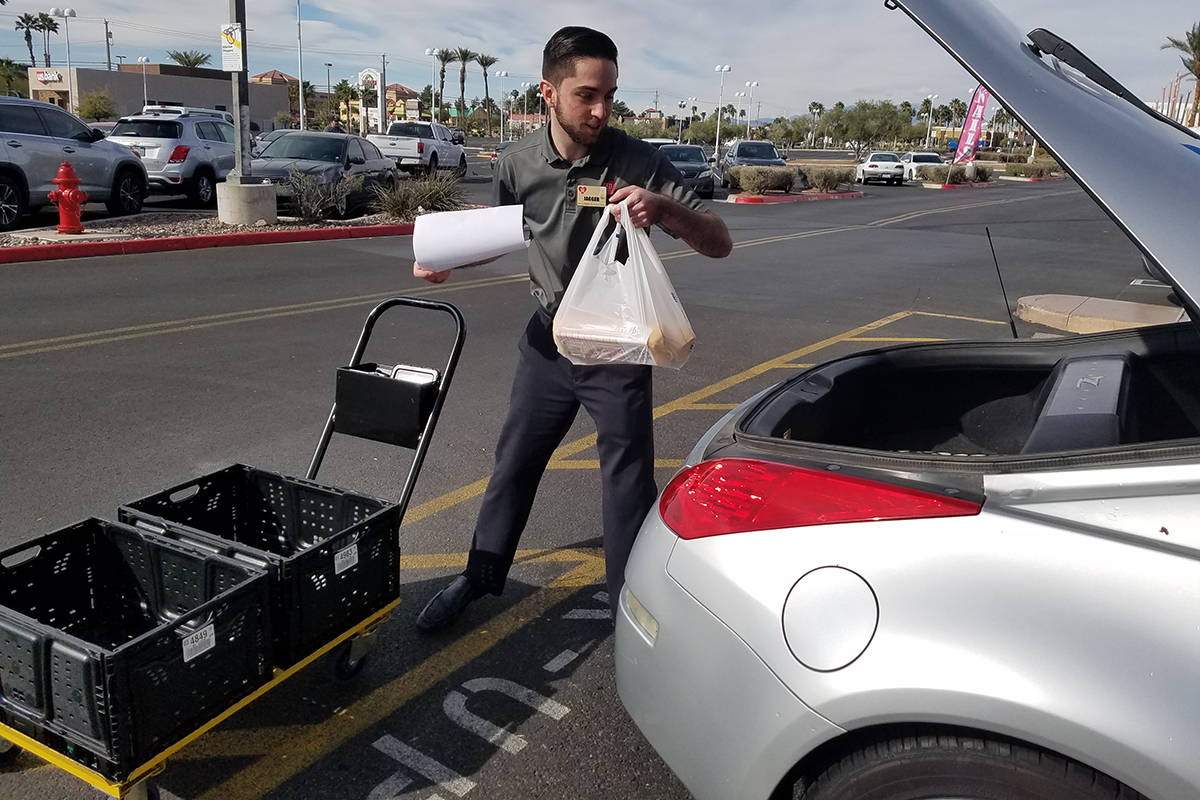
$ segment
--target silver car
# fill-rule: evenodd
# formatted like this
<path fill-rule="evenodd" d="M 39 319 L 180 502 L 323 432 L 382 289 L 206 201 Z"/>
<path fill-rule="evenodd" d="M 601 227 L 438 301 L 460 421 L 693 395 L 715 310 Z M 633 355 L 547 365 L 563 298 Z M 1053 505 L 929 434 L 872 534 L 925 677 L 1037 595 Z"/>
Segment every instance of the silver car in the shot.
<path fill-rule="evenodd" d="M 121 145 L 106 140 L 103 133 L 93 130 L 79 118 L 52 104 L 22 98 L 0 97 L 0 231 L 13 228 L 23 214 L 49 204 L 48 193 L 58 188 L 53 182 L 63 161 L 70 162 L 80 181 L 80 188 L 88 194 L 90 201 L 103 202 L 111 214 L 132 214 L 140 211 L 146 191 L 146 172 L 137 156 Z"/>
<path fill-rule="evenodd" d="M 617 620 L 616 667 L 620 697 L 645 736 L 698 800 L 792 797 L 808 800 L 1001 800 L 1194 800 L 1200 793 L 1200 390 L 1197 322 L 1061 339 L 908 345 L 852 355 L 807 370 L 745 402 L 703 437 L 665 490 L 641 530 L 627 569 Z M 1155 113 L 1063 39 L 1039 28 L 1025 35 L 984 0 L 896 0 L 892 4 L 929 32 L 1030 130 L 1168 278 L 1193 320 L 1200 320 L 1200 239 L 1192 176 L 1200 175 L 1200 137 Z"/>
<path fill-rule="evenodd" d="M 905 177 L 904 166 L 899 156 L 891 152 L 872 152 L 856 166 L 855 181 L 864 185 L 873 180 L 883 181 L 892 184 L 903 184 Z"/>
<path fill-rule="evenodd" d="M 108 136 L 109 140 L 126 145 L 141 157 L 147 171 L 151 191 L 160 194 L 185 194 L 199 205 L 211 205 L 215 200 L 215 183 L 224 180 L 235 164 L 235 133 L 232 125 L 220 117 L 209 115 L 195 115 L 186 112 L 166 114 L 143 114 L 121 118 Z"/>

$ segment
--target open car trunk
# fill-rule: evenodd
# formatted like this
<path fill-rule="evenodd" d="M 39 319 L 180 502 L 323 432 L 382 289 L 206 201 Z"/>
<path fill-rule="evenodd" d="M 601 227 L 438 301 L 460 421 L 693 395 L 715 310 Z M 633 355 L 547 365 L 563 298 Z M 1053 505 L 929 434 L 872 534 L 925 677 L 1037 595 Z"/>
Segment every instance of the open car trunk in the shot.
<path fill-rule="evenodd" d="M 1118 461 L 1141 445 L 1195 446 L 1200 443 L 1200 336 L 1193 325 L 1183 324 L 1058 340 L 1006 342 L 966 342 L 901 346 L 853 355 L 812 368 L 767 393 L 746 415 L 738 426 L 739 435 L 885 453 L 943 460 L 996 458 L 1000 461 L 1092 450 L 1109 450 Z"/>

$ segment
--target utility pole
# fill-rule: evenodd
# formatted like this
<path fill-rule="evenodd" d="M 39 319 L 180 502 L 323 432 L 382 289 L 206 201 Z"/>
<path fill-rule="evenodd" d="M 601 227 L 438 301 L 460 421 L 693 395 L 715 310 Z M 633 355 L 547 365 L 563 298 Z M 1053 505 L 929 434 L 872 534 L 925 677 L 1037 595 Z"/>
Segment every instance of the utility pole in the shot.
<path fill-rule="evenodd" d="M 659 109 L 659 92 L 656 88 L 655 93 L 654 108 L 657 112 Z"/>
<path fill-rule="evenodd" d="M 109 28 L 109 23 L 107 19 L 104 20 L 105 32 L 106 56 L 107 68 L 108 72 L 112 70 L 111 62 L 112 58 L 111 53 L 111 46 L 112 34 Z"/>
<path fill-rule="evenodd" d="M 240 50 L 240 70 L 232 73 L 231 77 L 235 123 L 235 161 L 234 168 L 228 179 L 233 182 L 240 183 L 251 174 L 250 164 L 249 93 L 247 65 L 247 29 L 246 0 L 230 0 L 229 6 L 231 22 L 241 27 L 242 35 L 242 46 Z"/>
<path fill-rule="evenodd" d="M 380 89 L 378 102 L 379 118 L 379 126 L 378 133 L 383 134 L 387 128 L 386 108 L 387 104 L 387 91 L 386 68 L 387 58 L 385 53 L 381 55 L 381 66 Z"/>

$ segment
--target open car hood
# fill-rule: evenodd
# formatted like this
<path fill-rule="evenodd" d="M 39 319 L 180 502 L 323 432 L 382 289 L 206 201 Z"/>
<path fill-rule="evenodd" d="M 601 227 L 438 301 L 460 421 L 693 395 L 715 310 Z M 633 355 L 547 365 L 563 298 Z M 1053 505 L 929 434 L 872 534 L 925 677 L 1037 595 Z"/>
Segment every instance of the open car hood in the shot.
<path fill-rule="evenodd" d="M 1200 182 L 1200 137 L 1160 116 L 1067 43 L 1037 28 L 1035 19 L 1027 35 L 985 0 L 890 0 L 884 5 L 902 9 L 984 85 L 999 101 L 1048 150 L 1170 280 L 1195 323 L 1200 324 L 1200 232 L 1197 193 Z M 1077 66 L 1078 70 L 1060 61 L 1059 57 Z"/>

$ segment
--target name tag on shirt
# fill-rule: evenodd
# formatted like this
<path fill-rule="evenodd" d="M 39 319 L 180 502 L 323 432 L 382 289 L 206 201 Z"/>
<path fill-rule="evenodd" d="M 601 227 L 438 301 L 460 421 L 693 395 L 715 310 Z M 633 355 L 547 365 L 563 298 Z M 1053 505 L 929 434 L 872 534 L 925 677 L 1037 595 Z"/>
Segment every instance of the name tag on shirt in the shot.
<path fill-rule="evenodd" d="M 608 193 L 607 187 L 600 186 L 581 185 L 577 187 L 577 203 L 579 206 L 596 207 L 603 207 L 607 205 Z"/>

